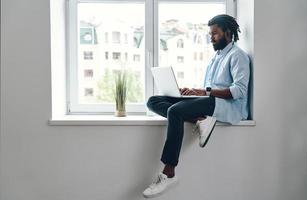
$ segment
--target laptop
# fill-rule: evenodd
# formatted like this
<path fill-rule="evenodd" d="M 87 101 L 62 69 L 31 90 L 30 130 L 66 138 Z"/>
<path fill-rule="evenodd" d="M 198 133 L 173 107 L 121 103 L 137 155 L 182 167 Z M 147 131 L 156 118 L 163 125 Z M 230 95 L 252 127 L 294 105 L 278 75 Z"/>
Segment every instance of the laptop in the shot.
<path fill-rule="evenodd" d="M 165 96 L 176 97 L 192 98 L 199 97 L 208 97 L 206 96 L 186 95 L 181 95 L 180 92 L 178 84 L 173 70 L 171 66 L 166 66 L 168 67 L 155 67 L 151 68 L 152 76 L 153 74 L 155 84 L 160 94 Z"/>

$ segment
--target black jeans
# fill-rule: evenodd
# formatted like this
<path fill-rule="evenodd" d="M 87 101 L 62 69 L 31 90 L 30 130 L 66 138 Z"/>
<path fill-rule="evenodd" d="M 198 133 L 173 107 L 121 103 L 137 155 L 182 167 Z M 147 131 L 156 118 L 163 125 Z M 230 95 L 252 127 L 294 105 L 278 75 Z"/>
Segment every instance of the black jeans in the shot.
<path fill-rule="evenodd" d="M 147 103 L 147 107 L 152 111 L 168 119 L 167 132 L 167 136 L 161 157 L 161 161 L 165 164 L 173 166 L 177 166 L 183 138 L 184 126 L 184 121 L 190 121 L 200 117 L 212 116 L 215 106 L 215 97 L 207 97 L 187 98 L 177 97 L 157 96 L 153 96 L 149 98 Z"/>

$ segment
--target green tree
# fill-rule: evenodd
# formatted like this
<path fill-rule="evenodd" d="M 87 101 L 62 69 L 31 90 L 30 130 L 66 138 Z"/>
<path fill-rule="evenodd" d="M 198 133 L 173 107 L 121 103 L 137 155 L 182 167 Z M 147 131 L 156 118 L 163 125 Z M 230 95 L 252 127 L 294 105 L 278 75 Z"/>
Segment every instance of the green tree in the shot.
<path fill-rule="evenodd" d="M 144 101 L 143 100 L 143 90 L 142 85 L 140 79 L 140 78 L 137 73 L 138 72 L 129 71 L 127 77 L 128 80 L 127 85 L 128 90 L 127 97 L 127 102 L 135 103 Z"/>
<path fill-rule="evenodd" d="M 98 84 L 98 91 L 97 100 L 100 102 L 106 102 L 110 103 L 114 102 L 114 92 L 113 88 L 115 87 L 114 77 L 112 73 L 110 72 L 109 68 L 105 68 L 104 71 L 103 75 L 97 84 Z"/>

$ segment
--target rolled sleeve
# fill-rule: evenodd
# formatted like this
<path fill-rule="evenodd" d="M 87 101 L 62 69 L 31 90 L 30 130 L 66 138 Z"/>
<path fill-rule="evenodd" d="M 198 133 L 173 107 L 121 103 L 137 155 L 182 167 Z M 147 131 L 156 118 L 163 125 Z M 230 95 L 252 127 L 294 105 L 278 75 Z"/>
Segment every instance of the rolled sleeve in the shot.
<path fill-rule="evenodd" d="M 237 99 L 242 98 L 247 96 L 250 72 L 250 65 L 248 56 L 243 54 L 239 54 L 231 58 L 231 73 L 233 80 L 233 82 L 229 89 L 232 95 L 233 99 Z"/>
<path fill-rule="evenodd" d="M 237 99 L 241 97 L 242 97 L 242 93 L 240 91 L 239 87 L 233 85 L 229 88 L 231 93 L 231 94 L 233 98 L 233 99 Z"/>

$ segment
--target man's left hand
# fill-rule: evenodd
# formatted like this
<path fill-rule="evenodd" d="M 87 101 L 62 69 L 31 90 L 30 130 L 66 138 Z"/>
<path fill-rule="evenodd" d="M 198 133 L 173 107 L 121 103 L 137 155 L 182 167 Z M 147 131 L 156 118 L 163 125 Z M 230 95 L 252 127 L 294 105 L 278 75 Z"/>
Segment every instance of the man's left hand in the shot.
<path fill-rule="evenodd" d="M 204 89 L 200 89 L 193 88 L 189 89 L 186 89 L 183 93 L 182 91 L 182 95 L 193 95 L 200 96 L 204 96 L 206 95 L 206 91 Z"/>
<path fill-rule="evenodd" d="M 194 95 L 199 96 L 206 96 L 206 92 L 205 89 L 200 89 L 192 88 L 192 90 L 194 93 Z"/>

